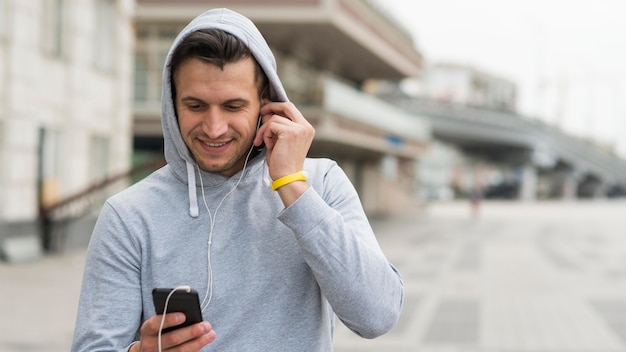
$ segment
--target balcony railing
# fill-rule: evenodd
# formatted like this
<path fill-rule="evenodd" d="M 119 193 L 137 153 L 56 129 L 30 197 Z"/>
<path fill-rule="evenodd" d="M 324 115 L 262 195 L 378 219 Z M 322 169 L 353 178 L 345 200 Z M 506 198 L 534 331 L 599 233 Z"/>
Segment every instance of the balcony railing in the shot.
<path fill-rule="evenodd" d="M 317 75 L 299 81 L 298 84 L 290 87 L 289 93 L 296 105 L 315 106 L 332 115 L 337 115 L 349 120 L 387 132 L 388 134 L 417 141 L 426 141 L 430 139 L 431 129 L 429 122 L 417 115 L 411 114 L 375 96 L 368 94 L 353 87 L 330 75 Z"/>

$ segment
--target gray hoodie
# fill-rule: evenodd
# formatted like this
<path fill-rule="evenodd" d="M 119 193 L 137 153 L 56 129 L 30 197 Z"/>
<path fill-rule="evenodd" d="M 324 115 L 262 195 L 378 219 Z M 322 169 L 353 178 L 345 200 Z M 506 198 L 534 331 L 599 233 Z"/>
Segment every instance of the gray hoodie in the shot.
<path fill-rule="evenodd" d="M 397 321 L 402 305 L 403 290 L 400 275 L 384 256 L 366 217 L 355 189 L 336 163 L 327 159 L 306 159 L 304 168 L 309 177 L 309 189 L 287 209 L 271 187 L 264 152 L 253 158 L 242 171 L 229 178 L 200 170 L 183 141 L 177 123 L 172 100 L 167 56 L 163 77 L 162 119 L 167 165 L 106 201 L 94 229 L 88 249 L 72 351 L 124 351 L 137 339 L 140 325 L 155 313 L 151 296 L 152 288 L 188 285 L 200 292 L 204 319 L 212 324 L 218 338 L 202 351 L 331 351 L 335 315 L 359 336 L 372 338 L 387 332 Z M 287 96 L 277 75 L 274 57 L 262 36 L 248 19 L 230 10 L 217 9 L 206 12 L 192 21 L 174 41 L 169 54 L 189 32 L 204 28 L 218 28 L 235 35 L 246 43 L 270 80 L 272 101 L 287 101 Z"/>

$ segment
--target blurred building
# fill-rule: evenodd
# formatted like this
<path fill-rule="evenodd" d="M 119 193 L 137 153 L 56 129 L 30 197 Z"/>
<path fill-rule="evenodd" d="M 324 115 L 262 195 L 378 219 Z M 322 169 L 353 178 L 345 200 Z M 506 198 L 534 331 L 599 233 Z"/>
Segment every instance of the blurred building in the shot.
<path fill-rule="evenodd" d="M 427 98 L 441 103 L 458 104 L 473 107 L 511 112 L 516 112 L 517 85 L 510 80 L 467 66 L 448 63 L 437 63 L 428 67 L 418 80 L 407 80 L 404 84 L 421 98 Z"/>
<path fill-rule="evenodd" d="M 23 234 L 38 234 L 37 221 L 41 208 L 59 201 L 83 190 L 109 175 L 129 169 L 132 144 L 132 117 L 131 104 L 134 0 L 0 0 L 0 160 L 2 167 L 0 174 L 0 249 L 7 238 Z"/>
<path fill-rule="evenodd" d="M 547 198 L 588 198 L 613 197 L 622 193 L 626 183 L 626 161 L 611 152 L 530 117 L 516 113 L 517 88 L 513 82 L 473 68 L 455 64 L 434 64 L 426 67 L 421 77 L 408 79 L 401 82 L 378 82 L 370 85 L 371 89 L 388 102 L 427 119 L 431 124 L 433 139 L 437 141 L 429 154 L 424 156 L 420 168 L 437 168 L 433 170 L 420 170 L 422 186 L 421 194 L 435 199 L 444 190 L 444 194 L 450 194 L 441 180 L 452 180 L 449 186 L 455 196 L 464 197 L 479 189 L 489 198 L 533 200 Z"/>
<path fill-rule="evenodd" d="M 257 25 L 277 57 L 279 74 L 290 98 L 316 128 L 316 135 L 309 155 L 330 157 L 338 161 L 355 185 L 367 212 L 373 214 L 400 211 L 416 205 L 416 180 L 415 165 L 429 143 L 431 135 L 428 122 L 365 92 L 363 88 L 370 79 L 398 80 L 420 75 L 423 57 L 414 47 L 410 34 L 373 2 L 361 0 L 279 0 L 193 1 L 138 0 L 136 21 L 137 29 L 136 73 L 134 90 L 135 134 L 135 149 L 137 154 L 161 154 L 162 140 L 160 122 L 161 73 L 166 54 L 175 36 L 191 19 L 210 8 L 228 7 L 248 17 Z"/>
<path fill-rule="evenodd" d="M 72 232 L 86 242 L 95 217 L 84 215 L 91 210 L 97 210 L 107 196 L 128 185 L 138 163 L 145 159 L 162 158 L 162 139 L 160 123 L 161 75 L 165 56 L 175 36 L 193 17 L 212 7 L 229 7 L 251 18 L 266 37 L 277 57 L 280 74 L 289 96 L 317 129 L 310 155 L 335 158 L 353 181 L 369 215 L 405 210 L 416 205 L 416 183 L 415 165 L 432 138 L 429 123 L 365 92 L 362 88 L 371 79 L 398 80 L 419 75 L 423 61 L 407 31 L 370 1 L 358 0 L 171 1 L 161 0 L 0 0 L 0 162 L 5 166 L 0 174 L 0 258 L 41 247 L 50 250 L 65 248 L 64 240 Z"/>

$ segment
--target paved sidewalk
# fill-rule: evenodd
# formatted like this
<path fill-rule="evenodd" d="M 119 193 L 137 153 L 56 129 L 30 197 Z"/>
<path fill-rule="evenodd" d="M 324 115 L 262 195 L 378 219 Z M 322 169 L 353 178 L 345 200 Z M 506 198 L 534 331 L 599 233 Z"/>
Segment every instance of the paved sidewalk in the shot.
<path fill-rule="evenodd" d="M 439 205 L 431 208 L 428 216 L 409 221 L 374 225 L 381 228 L 380 242 L 390 261 L 397 265 L 405 280 L 405 306 L 399 323 L 389 334 L 371 341 L 360 339 L 340 325 L 335 338 L 336 352 L 370 351 L 471 352 L 626 352 L 626 202 L 603 202 L 583 203 L 485 203 L 478 218 L 471 218 L 468 204 Z"/>
<path fill-rule="evenodd" d="M 434 204 L 424 215 L 387 221 L 378 220 L 373 223 L 384 251 L 401 272 L 405 282 L 405 305 L 400 322 L 389 334 L 374 340 L 362 340 L 338 323 L 335 345 L 337 352 L 374 351 L 465 352 L 626 352 L 626 202 L 606 202 L 581 203 L 485 203 L 478 218 L 471 218 L 468 203 Z M 77 250 L 23 264 L 0 263 L 0 352 L 33 351 L 54 352 L 69 351 L 84 260 L 84 250 Z"/>
<path fill-rule="evenodd" d="M 31 262 L 16 264 L 7 264 L 0 261 L 0 352 L 69 352 L 73 331 L 85 255 L 83 250 L 66 253 L 60 256 L 52 256 Z"/>

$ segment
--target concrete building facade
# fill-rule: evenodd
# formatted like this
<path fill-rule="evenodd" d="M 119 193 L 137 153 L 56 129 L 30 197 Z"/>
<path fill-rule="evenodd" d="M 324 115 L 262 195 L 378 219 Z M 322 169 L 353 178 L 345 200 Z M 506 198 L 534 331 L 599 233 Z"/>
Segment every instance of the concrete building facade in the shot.
<path fill-rule="evenodd" d="M 448 63 L 436 63 L 428 66 L 423 75 L 417 80 L 407 80 L 403 83 L 408 91 L 412 90 L 416 97 L 430 99 L 441 103 L 458 104 L 473 107 L 509 112 L 516 112 L 517 88 L 515 83 L 507 79 L 467 66 Z"/>
<path fill-rule="evenodd" d="M 137 152 L 152 148 L 158 153 L 161 140 L 160 113 L 160 94 L 162 66 L 169 47 L 176 34 L 194 17 L 211 8 L 228 7 L 250 18 L 257 26 L 276 55 L 279 73 L 289 97 L 299 108 L 317 130 L 309 155 L 315 157 L 329 157 L 337 160 L 356 186 L 366 211 L 372 215 L 400 211 L 416 204 L 417 197 L 415 165 L 430 143 L 431 133 L 429 123 L 419 117 L 403 111 L 367 92 L 368 81 L 382 79 L 395 80 L 420 75 L 422 67 L 422 55 L 415 49 L 411 36 L 371 0 L 259 0 L 213 1 L 182 0 L 177 2 L 162 0 L 139 0 L 137 10 L 137 35 L 136 72 L 134 97 L 135 119 L 134 132 Z"/>
<path fill-rule="evenodd" d="M 94 217 L 82 217 L 88 211 L 97 210 L 106 197 L 133 182 L 127 175 L 143 157 L 162 157 L 162 139 L 160 123 L 161 76 L 165 57 L 173 39 L 186 23 L 201 12 L 214 7 L 229 7 L 251 18 L 266 37 L 277 57 L 279 72 L 290 98 L 317 129 L 310 153 L 312 157 L 329 157 L 338 161 L 356 186 L 368 215 L 374 215 L 402 211 L 416 205 L 416 164 L 430 142 L 431 134 L 429 123 L 383 101 L 364 89 L 372 78 L 395 80 L 421 74 L 422 59 L 410 36 L 372 2 L 364 0 L 239 0 L 235 1 L 99 0 L 0 0 L 0 161 L 4 167 L 0 175 L 0 259 L 23 256 L 22 252 L 42 247 L 46 250 L 61 250 L 65 238 L 88 240 Z M 117 183 L 101 188 L 116 176 L 121 175 Z M 20 238 L 31 238 L 30 242 L 13 241 Z"/>
<path fill-rule="evenodd" d="M 41 207 L 52 204 L 83 190 L 104 177 L 129 168 L 132 145 L 132 112 L 131 108 L 132 64 L 134 43 L 133 14 L 135 2 L 131 0 L 0 0 L 0 161 L 2 168 L 0 175 L 0 240 L 25 232 L 36 233 L 35 225 Z"/>

